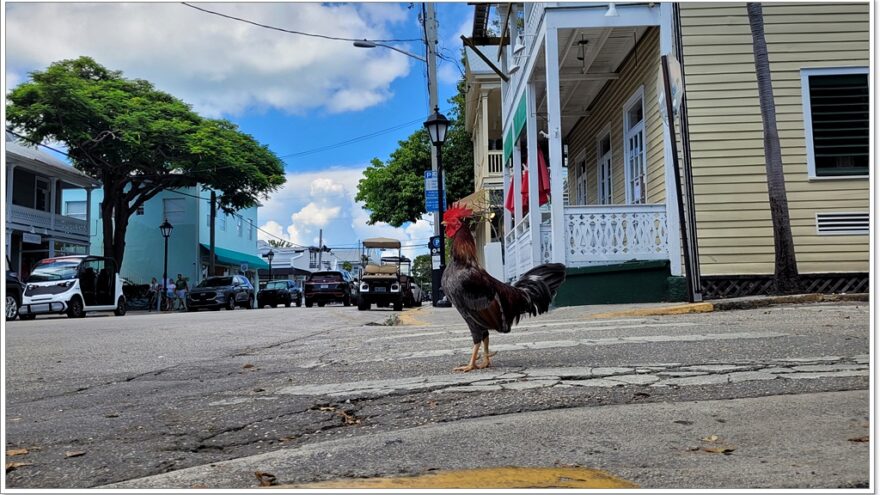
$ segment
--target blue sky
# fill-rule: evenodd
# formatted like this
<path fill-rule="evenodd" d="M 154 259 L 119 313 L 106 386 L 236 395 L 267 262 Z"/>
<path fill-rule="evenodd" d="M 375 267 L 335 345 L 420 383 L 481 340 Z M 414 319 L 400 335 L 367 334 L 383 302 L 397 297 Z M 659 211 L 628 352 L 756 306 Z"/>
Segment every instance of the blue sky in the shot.
<path fill-rule="evenodd" d="M 274 31 L 201 12 L 177 3 L 6 3 L 6 90 L 27 79 L 27 72 L 42 69 L 53 61 L 87 55 L 110 68 L 120 70 L 128 77 L 143 78 L 192 105 L 201 115 L 228 118 L 285 159 L 288 183 L 264 202 L 259 221 L 265 230 L 301 244 L 315 244 L 320 228 L 328 245 L 349 245 L 367 236 L 394 236 L 412 245 L 424 245 L 432 226 L 424 220 L 397 229 L 387 225 L 366 226 L 367 213 L 353 199 L 361 172 L 374 156 L 385 160 L 401 140 L 421 125 L 417 122 L 366 140 L 325 151 L 286 157 L 425 118 L 429 114 L 424 63 L 384 48 L 365 49 L 353 47 L 350 42 L 319 39 Z M 421 4 L 391 3 L 291 3 L 287 4 L 199 3 L 199 7 L 281 28 L 348 38 L 391 39 L 421 39 L 422 33 L 418 18 Z M 441 53 L 458 60 L 461 44 L 458 36 L 469 31 L 474 8 L 464 3 L 438 3 L 437 12 Z M 460 71 L 453 63 L 438 60 L 439 98 L 441 109 L 448 109 Z M 389 44 L 422 55 L 425 47 L 420 41 Z M 409 255 L 422 250 L 411 248 Z"/>

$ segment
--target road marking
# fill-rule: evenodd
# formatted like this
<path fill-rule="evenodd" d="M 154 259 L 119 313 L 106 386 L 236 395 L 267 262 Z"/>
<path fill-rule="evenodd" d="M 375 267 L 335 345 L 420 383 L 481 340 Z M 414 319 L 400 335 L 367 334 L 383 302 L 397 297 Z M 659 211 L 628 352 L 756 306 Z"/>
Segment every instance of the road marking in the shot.
<path fill-rule="evenodd" d="M 636 484 L 614 476 L 605 471 L 580 467 L 563 468 L 555 467 L 496 467 L 478 469 L 439 471 L 416 476 L 340 480 L 303 484 L 278 485 L 273 488 L 398 489 L 471 489 L 586 488 L 639 488 Z"/>
<path fill-rule="evenodd" d="M 520 330 L 527 331 L 528 336 L 558 333 L 564 333 L 601 330 L 615 330 L 639 328 L 640 329 L 674 327 L 688 327 L 705 326 L 707 324 L 686 322 L 678 323 L 649 323 L 645 320 L 625 320 L 640 322 L 639 324 L 625 325 L 607 325 L 595 326 L 573 321 L 571 322 L 532 326 L 515 326 L 512 331 L 516 335 L 521 334 Z M 465 326 L 444 331 L 417 333 L 408 333 L 379 336 L 367 339 L 368 342 L 388 340 L 406 339 L 438 335 L 448 335 L 459 336 L 466 335 L 469 329 Z M 545 330 L 540 329 L 547 327 L 563 326 L 563 324 L 571 328 L 552 328 Z M 624 320 L 615 320 L 602 323 L 616 323 Z"/>

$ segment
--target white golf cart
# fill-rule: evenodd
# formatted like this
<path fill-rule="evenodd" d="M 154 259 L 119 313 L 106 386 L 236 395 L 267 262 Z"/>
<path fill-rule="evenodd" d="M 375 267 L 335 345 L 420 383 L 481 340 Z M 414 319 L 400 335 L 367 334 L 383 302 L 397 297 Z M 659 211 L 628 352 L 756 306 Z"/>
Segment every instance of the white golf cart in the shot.
<path fill-rule="evenodd" d="M 28 278 L 19 311 L 19 317 L 23 320 L 32 320 L 39 314 L 66 314 L 72 318 L 80 318 L 85 316 L 86 312 L 97 311 L 113 311 L 118 317 L 126 314 L 126 303 L 122 288 L 122 281 L 119 276 L 115 261 L 111 258 L 81 255 L 43 259 L 36 265 Z"/>

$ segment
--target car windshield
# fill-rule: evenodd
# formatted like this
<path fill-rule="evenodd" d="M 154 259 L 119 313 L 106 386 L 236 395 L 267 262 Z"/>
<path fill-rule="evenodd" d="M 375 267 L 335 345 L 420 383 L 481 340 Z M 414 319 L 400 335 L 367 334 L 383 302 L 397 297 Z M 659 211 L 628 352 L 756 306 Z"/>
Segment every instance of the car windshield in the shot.
<path fill-rule="evenodd" d="M 338 272 L 317 272 L 310 275 L 308 280 L 318 282 L 325 282 L 329 281 L 336 282 L 343 280 L 342 274 Z"/>
<path fill-rule="evenodd" d="M 285 281 L 273 281 L 275 282 L 271 282 L 267 283 L 266 288 L 269 289 L 282 289 L 287 288 L 287 282 Z"/>
<path fill-rule="evenodd" d="M 34 269 L 28 278 L 28 282 L 40 282 L 71 279 L 75 278 L 80 261 L 62 260 L 57 260 L 50 259 L 41 261 Z"/>
<path fill-rule="evenodd" d="M 208 278 L 199 283 L 197 287 L 218 287 L 229 286 L 233 285 L 233 281 L 232 277 L 211 277 L 213 278 Z"/>

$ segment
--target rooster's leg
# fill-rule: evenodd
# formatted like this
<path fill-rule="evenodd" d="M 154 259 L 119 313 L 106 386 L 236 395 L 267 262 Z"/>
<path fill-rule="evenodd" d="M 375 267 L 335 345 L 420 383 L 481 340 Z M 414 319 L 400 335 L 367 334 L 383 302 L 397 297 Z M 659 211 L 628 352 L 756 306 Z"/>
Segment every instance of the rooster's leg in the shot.
<path fill-rule="evenodd" d="M 484 352 L 484 362 L 476 367 L 479 368 L 488 368 L 490 365 L 490 357 L 494 356 L 495 352 L 491 353 L 489 351 L 489 339 L 488 335 L 482 341 Z M 479 347 L 479 344 L 476 346 Z"/>
<path fill-rule="evenodd" d="M 457 367 L 452 371 L 457 371 L 466 372 L 477 369 L 476 362 L 480 347 L 479 343 L 474 345 L 471 358 L 469 364 L 464 366 Z"/>

